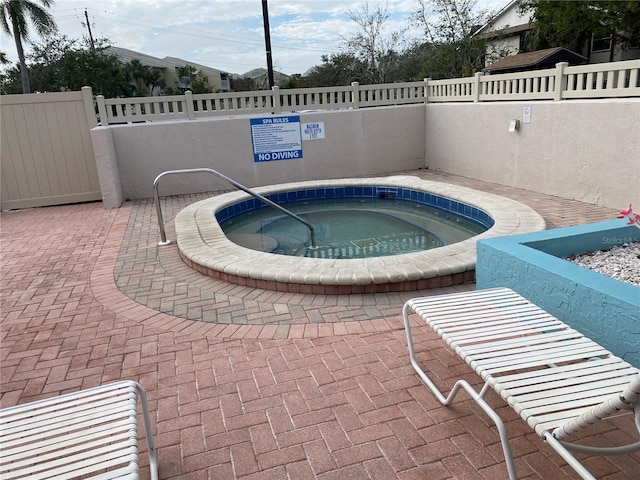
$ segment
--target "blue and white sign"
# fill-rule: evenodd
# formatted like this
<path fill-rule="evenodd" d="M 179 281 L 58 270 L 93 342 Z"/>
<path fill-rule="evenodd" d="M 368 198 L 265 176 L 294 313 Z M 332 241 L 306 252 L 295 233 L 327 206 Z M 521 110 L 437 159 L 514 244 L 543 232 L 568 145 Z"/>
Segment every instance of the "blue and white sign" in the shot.
<path fill-rule="evenodd" d="M 302 158 L 302 146 L 300 116 L 284 116 L 282 117 L 271 117 L 250 119 L 251 131 L 253 146 L 254 162 L 259 162 Z"/>
<path fill-rule="evenodd" d="M 302 141 L 308 140 L 325 139 L 325 131 L 324 122 L 316 122 L 314 123 L 303 123 L 301 127 L 302 131 Z"/>

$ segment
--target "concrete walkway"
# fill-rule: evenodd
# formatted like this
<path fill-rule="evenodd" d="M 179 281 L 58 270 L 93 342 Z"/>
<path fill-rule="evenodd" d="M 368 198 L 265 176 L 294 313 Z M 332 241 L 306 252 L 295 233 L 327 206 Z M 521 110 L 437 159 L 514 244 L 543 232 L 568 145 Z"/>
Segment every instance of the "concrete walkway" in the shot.
<path fill-rule="evenodd" d="M 429 291 L 340 296 L 292 294 L 241 287 L 205 277 L 187 268 L 179 259 L 175 245 L 157 248 L 158 230 L 151 201 L 128 203 L 118 210 L 105 210 L 97 203 L 4 212 L 1 216 L 1 406 L 5 407 L 125 378 L 140 381 L 149 395 L 162 479 L 493 479 L 508 478 L 497 433 L 473 401 L 462 400 L 445 409 L 424 388 L 409 363 L 401 317 L 401 306 L 407 298 L 475 288 L 473 284 L 444 287 Z M 618 211 L 464 178 L 420 170 L 406 173 L 505 195 L 535 208 L 552 227 L 612 219 Z M 576 474 L 495 396 L 489 399 L 506 421 L 521 478 L 577 478 Z M 417 328 L 417 351 L 445 386 L 460 374 L 476 386 L 479 380 L 426 328 Z M 610 480 L 638 478 L 640 454 L 606 458 L 588 458 L 584 461 L 597 477 Z M 632 422 L 615 419 L 599 427 L 592 441 L 606 444 L 632 438 Z M 163 199 L 169 238 L 173 238 L 171 220 L 178 210 L 207 195 L 191 195 Z"/>

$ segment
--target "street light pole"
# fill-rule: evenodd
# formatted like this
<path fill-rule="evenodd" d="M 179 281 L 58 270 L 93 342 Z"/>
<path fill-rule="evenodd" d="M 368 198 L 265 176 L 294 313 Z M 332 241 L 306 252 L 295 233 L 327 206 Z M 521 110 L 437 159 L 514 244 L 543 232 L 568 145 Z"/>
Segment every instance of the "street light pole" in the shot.
<path fill-rule="evenodd" d="M 274 85 L 274 74 L 273 70 L 272 57 L 270 36 L 270 32 L 268 12 L 268 7 L 267 0 L 262 0 L 263 19 L 264 29 L 265 42 L 267 65 L 269 88 L 272 89 Z"/>

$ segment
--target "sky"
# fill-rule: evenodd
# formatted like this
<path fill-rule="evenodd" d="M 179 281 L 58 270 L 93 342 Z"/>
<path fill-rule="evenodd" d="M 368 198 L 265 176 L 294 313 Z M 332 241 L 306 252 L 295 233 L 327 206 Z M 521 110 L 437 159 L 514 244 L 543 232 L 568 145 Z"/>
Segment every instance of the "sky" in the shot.
<path fill-rule="evenodd" d="M 71 38 L 81 38 L 88 35 L 85 9 L 94 39 L 106 37 L 111 45 L 136 51 L 160 58 L 167 56 L 176 57 L 231 73 L 240 74 L 256 68 L 266 68 L 265 42 L 262 9 L 262 0 L 55 0 L 51 12 L 61 33 Z M 363 8 L 363 1 L 323 0 L 268 0 L 268 7 L 273 68 L 287 74 L 304 73 L 313 66 L 322 64 L 321 55 L 340 52 L 343 38 L 347 38 L 358 32 L 358 27 L 349 17 L 349 11 L 354 12 Z M 378 5 L 386 6 L 390 16 L 385 25 L 385 31 L 391 32 L 410 25 L 409 18 L 416 5 L 416 0 L 369 0 L 368 4 L 371 11 Z M 18 59 L 12 37 L 3 32 L 0 36 L 0 50 L 4 52 L 13 65 Z M 420 35 L 418 28 L 412 28 L 404 35 L 407 41 Z M 496 0 L 478 0 L 479 5 L 496 4 Z M 32 28 L 30 37 L 34 40 L 40 40 Z M 506 5 L 509 0 L 505 0 L 497 5 Z"/>

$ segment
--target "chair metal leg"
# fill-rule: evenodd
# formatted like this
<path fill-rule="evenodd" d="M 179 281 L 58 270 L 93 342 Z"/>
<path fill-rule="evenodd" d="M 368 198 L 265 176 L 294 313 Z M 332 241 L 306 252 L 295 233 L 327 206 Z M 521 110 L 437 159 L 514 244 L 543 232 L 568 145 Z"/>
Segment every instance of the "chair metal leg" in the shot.
<path fill-rule="evenodd" d="M 411 334 L 411 330 L 407 303 L 403 308 L 403 316 L 408 347 L 411 363 L 414 369 L 422 380 L 428 387 L 441 404 L 446 406 L 450 405 L 460 389 L 464 389 L 492 420 L 497 427 L 510 480 L 516 480 L 517 476 L 508 436 L 503 422 L 498 415 L 484 399 L 484 397 L 489 389 L 489 385 L 486 383 L 478 394 L 469 383 L 463 380 L 458 380 L 454 385 L 448 396 L 445 396 L 431 380 L 417 362 Z"/>
<path fill-rule="evenodd" d="M 585 480 L 596 480 L 596 478 L 573 456 L 560 441 L 558 441 L 550 432 L 545 432 L 542 437 L 575 471 Z"/>
<path fill-rule="evenodd" d="M 133 382 L 140 397 L 142 406 L 144 423 L 148 449 L 148 453 L 150 465 L 149 464 L 151 479 L 154 480 L 158 480 L 158 467 L 157 452 L 156 452 L 152 436 L 150 417 L 147 400 L 146 393 L 143 387 L 138 382 Z"/>

